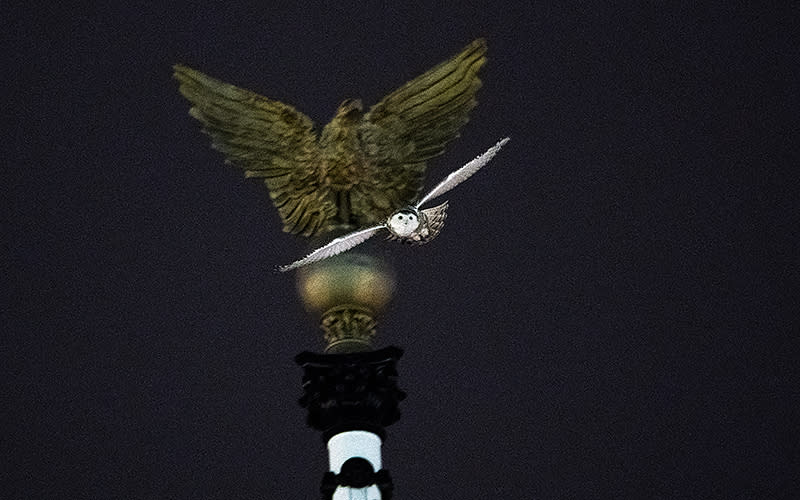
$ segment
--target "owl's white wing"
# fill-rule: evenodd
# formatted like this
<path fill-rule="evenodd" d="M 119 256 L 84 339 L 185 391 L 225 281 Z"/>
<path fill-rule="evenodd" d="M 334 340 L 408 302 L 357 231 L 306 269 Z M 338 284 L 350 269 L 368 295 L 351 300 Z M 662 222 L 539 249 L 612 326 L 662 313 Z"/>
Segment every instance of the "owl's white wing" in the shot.
<path fill-rule="evenodd" d="M 415 206 L 418 208 L 427 201 L 435 198 L 449 191 L 459 184 L 466 180 L 490 161 L 503 145 L 507 143 L 510 139 L 504 138 L 484 153 L 450 174 L 419 201 Z"/>
<path fill-rule="evenodd" d="M 300 267 L 337 255 L 350 249 L 365 241 L 371 237 L 379 230 L 385 228 L 385 225 L 379 225 L 350 233 L 335 239 L 323 246 L 315 250 L 303 258 L 292 263 L 292 264 L 278 267 L 279 272 L 285 272 Z"/>

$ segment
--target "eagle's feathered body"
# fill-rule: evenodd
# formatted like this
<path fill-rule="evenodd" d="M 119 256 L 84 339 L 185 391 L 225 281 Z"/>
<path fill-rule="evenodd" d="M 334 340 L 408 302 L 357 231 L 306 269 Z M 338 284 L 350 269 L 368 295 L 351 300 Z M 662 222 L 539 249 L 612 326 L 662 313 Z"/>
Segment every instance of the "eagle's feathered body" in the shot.
<path fill-rule="evenodd" d="M 293 107 L 215 79 L 183 65 L 175 65 L 175 77 L 180 81 L 180 91 L 192 104 L 190 114 L 201 122 L 214 147 L 226 155 L 226 161 L 244 170 L 246 176 L 263 179 L 284 224 L 285 231 L 306 236 L 318 234 L 342 225 L 356 227 L 385 222 L 397 207 L 412 203 L 421 192 L 427 160 L 443 153 L 446 144 L 456 137 L 476 104 L 475 95 L 481 83 L 476 73 L 485 62 L 486 43 L 477 39 L 455 56 L 395 90 L 364 113 L 360 100 L 348 99 L 341 104 L 332 120 L 317 135 L 312 121 Z"/>

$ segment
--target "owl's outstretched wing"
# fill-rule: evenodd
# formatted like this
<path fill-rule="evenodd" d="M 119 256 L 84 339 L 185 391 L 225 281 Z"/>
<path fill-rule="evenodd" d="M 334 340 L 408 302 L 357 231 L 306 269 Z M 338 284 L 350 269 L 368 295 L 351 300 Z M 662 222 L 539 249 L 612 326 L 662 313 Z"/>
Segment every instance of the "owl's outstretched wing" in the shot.
<path fill-rule="evenodd" d="M 380 225 L 356 231 L 335 239 L 323 246 L 315 250 L 303 258 L 288 265 L 278 267 L 279 272 L 284 272 L 316 262 L 336 255 L 346 251 L 362 243 L 371 237 L 379 230 L 385 228 L 385 225 Z"/>
<path fill-rule="evenodd" d="M 471 43 L 458 54 L 403 85 L 370 108 L 359 127 L 359 136 L 369 169 L 364 178 L 351 191 L 351 203 L 355 212 L 385 215 L 416 198 L 422 189 L 426 163 L 430 159 L 442 154 L 447 144 L 458 136 L 460 128 L 468 121 L 469 113 L 476 105 L 475 95 L 481 84 L 477 74 L 485 62 L 486 40 L 480 39 Z"/>
<path fill-rule="evenodd" d="M 418 208 L 427 201 L 435 198 L 449 191 L 459 184 L 466 180 L 491 160 L 504 144 L 511 140 L 508 138 L 504 138 L 488 150 L 449 175 L 420 200 L 415 206 Z"/>
<path fill-rule="evenodd" d="M 309 118 L 292 107 L 238 87 L 220 81 L 183 65 L 174 65 L 174 76 L 180 83 L 180 91 L 192 104 L 190 114 L 202 123 L 204 132 L 211 137 L 213 147 L 225 154 L 227 161 L 244 170 L 246 177 L 262 178 L 284 223 L 284 231 L 309 236 L 317 233 L 336 212 L 336 207 L 328 193 L 329 189 L 320 182 L 320 155 L 313 123 Z"/>
<path fill-rule="evenodd" d="M 428 233 L 426 237 L 425 242 L 429 241 L 438 236 L 444 226 L 447 215 L 446 211 L 448 207 L 448 203 L 446 200 L 444 203 L 432 208 L 420 210 L 426 217 L 428 225 Z"/>

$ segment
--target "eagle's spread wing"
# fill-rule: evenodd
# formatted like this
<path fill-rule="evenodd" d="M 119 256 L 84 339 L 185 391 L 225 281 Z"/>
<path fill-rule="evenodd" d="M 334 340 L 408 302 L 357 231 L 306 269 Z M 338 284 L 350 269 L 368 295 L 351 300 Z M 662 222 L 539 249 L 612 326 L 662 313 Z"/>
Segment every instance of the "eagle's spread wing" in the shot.
<path fill-rule="evenodd" d="M 510 139 L 504 138 L 484 153 L 450 174 L 419 201 L 416 205 L 418 208 L 427 201 L 435 198 L 449 191 L 472 176 L 476 172 L 490 161 L 503 145 L 507 143 Z"/>
<path fill-rule="evenodd" d="M 336 215 L 336 207 L 329 195 L 329 189 L 320 183 L 320 155 L 313 123 L 309 118 L 292 107 L 238 87 L 222 82 L 183 65 L 174 65 L 175 77 L 180 83 L 180 91 L 192 104 L 190 114 L 202 123 L 204 131 L 211 137 L 213 146 L 225 154 L 227 161 L 244 170 L 246 175 L 263 179 L 284 223 L 284 231 L 311 236 L 325 226 L 328 219 Z"/>
<path fill-rule="evenodd" d="M 380 225 L 356 231 L 335 239 L 322 247 L 315 250 L 303 258 L 289 265 L 281 266 L 277 270 L 284 272 L 316 262 L 336 255 L 346 251 L 362 243 L 371 237 L 379 230 L 385 227 L 384 225 Z"/>
<path fill-rule="evenodd" d="M 454 57 L 440 64 L 391 93 L 370 109 L 359 128 L 359 135 L 369 170 L 367 179 L 355 186 L 351 194 L 351 202 L 355 213 L 374 213 L 381 218 L 416 198 L 421 190 L 427 160 L 442 154 L 448 142 L 457 137 L 460 129 L 468 120 L 469 113 L 476 104 L 475 95 L 481 84 L 477 74 L 486 60 L 486 43 L 482 38 L 470 44 Z"/>

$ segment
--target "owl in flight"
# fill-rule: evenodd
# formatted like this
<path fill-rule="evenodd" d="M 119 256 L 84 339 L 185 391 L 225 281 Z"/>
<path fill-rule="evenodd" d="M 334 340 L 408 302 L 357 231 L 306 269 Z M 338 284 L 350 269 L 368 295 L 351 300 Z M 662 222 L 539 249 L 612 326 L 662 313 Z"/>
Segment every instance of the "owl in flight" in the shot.
<path fill-rule="evenodd" d="M 317 249 L 305 257 L 289 265 L 279 267 L 278 271 L 285 272 L 333 256 L 348 250 L 365 241 L 383 229 L 388 230 L 390 239 L 396 239 L 405 242 L 423 244 L 435 238 L 442 229 L 446 217 L 447 201 L 438 206 L 427 209 L 420 208 L 424 203 L 449 191 L 470 177 L 492 159 L 502 146 L 510 140 L 506 137 L 484 153 L 449 175 L 418 202 L 395 211 L 382 223 L 344 235 Z"/>
<path fill-rule="evenodd" d="M 263 178 L 287 232 L 309 236 L 326 232 L 338 226 L 364 227 L 383 222 L 399 206 L 403 206 L 420 194 L 427 161 L 443 153 L 445 146 L 456 137 L 476 104 L 475 95 L 481 84 L 477 74 L 485 62 L 486 42 L 480 38 L 466 46 L 460 53 L 400 87 L 364 113 L 361 100 L 348 99 L 341 104 L 332 120 L 317 135 L 313 123 L 307 116 L 288 105 L 220 81 L 180 64 L 174 66 L 174 76 L 180 83 L 179 91 L 191 102 L 190 115 L 202 123 L 204 132 L 211 137 L 212 145 L 226 156 L 226 161 L 244 170 L 246 177 Z"/>

